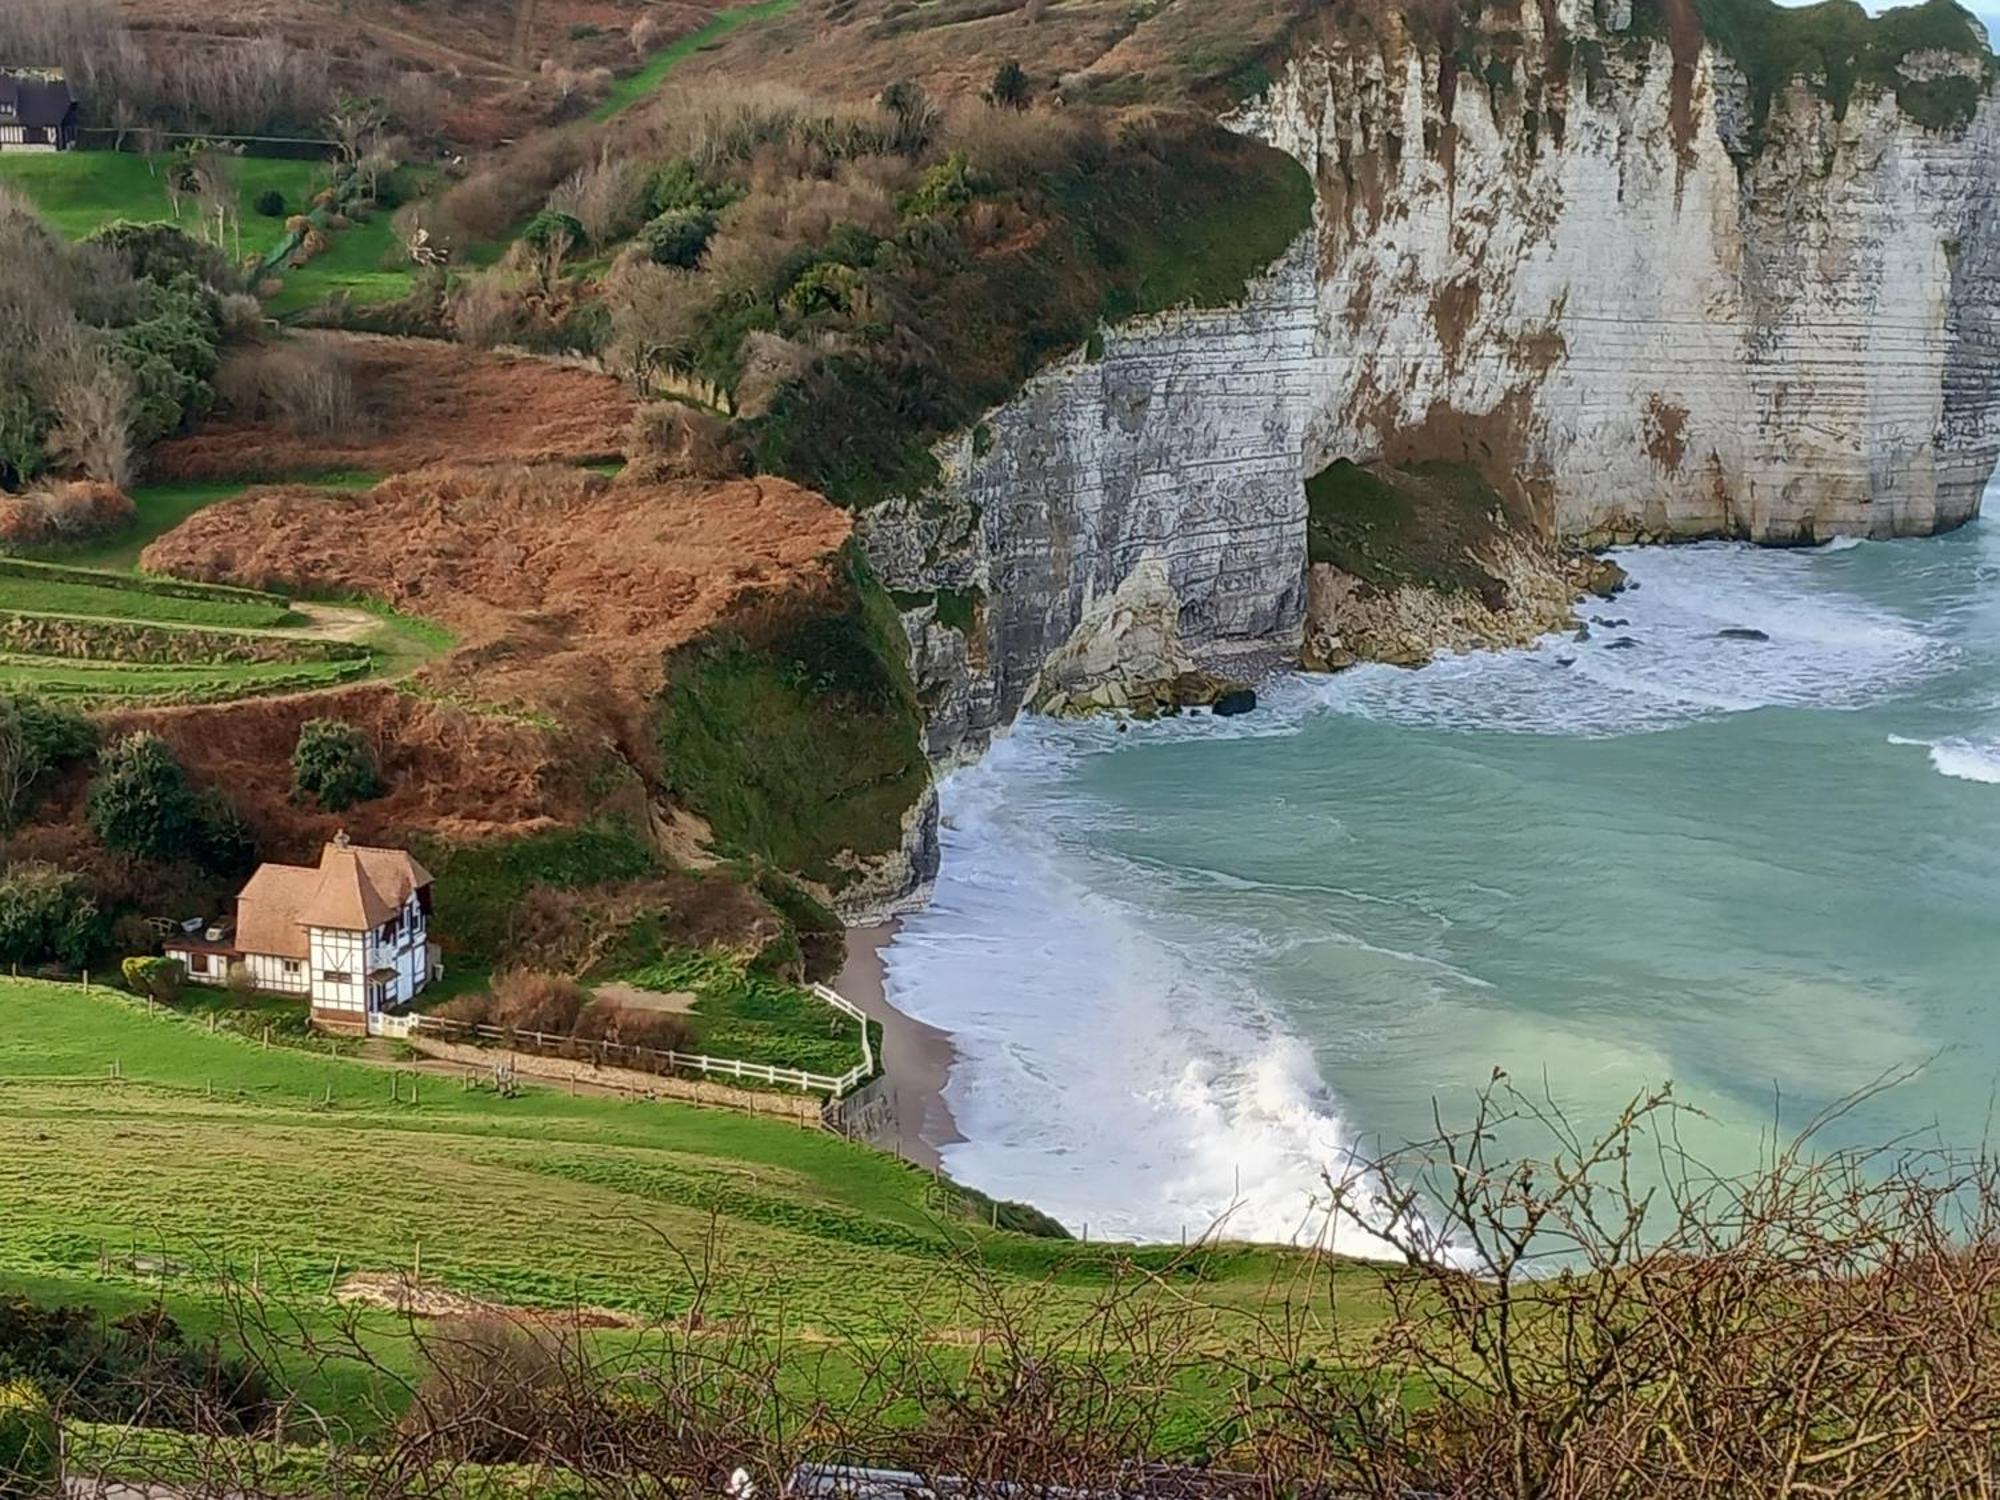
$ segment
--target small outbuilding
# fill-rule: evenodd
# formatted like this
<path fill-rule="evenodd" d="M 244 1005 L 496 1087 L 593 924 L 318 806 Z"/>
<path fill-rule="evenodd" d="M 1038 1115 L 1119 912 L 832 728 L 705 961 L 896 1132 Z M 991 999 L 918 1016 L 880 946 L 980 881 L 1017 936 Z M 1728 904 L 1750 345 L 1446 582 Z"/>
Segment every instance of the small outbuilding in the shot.
<path fill-rule="evenodd" d="M 0 68 L 0 152 L 53 152 L 74 149 L 78 139 L 80 106 L 62 70 L 50 68 Z"/>
<path fill-rule="evenodd" d="M 163 945 L 166 955 L 183 961 L 189 982 L 221 985 L 238 964 L 258 990 L 308 996 L 313 1022 L 324 1029 L 365 1034 L 382 1032 L 382 1013 L 410 1002 L 440 971 L 439 957 L 428 935 L 433 877 L 405 850 L 354 846 L 343 833 L 324 846 L 318 866 L 262 865 L 239 894 L 233 931 L 173 936 Z"/>

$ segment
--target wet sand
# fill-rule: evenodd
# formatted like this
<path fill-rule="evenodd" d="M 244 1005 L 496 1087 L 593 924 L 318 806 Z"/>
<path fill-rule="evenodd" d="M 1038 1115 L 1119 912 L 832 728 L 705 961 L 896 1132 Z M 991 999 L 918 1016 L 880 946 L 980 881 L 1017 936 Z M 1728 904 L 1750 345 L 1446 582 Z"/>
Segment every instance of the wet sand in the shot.
<path fill-rule="evenodd" d="M 900 926 L 893 920 L 876 926 L 848 929 L 846 962 L 833 986 L 883 1027 L 884 1065 L 895 1089 L 900 1155 L 921 1167 L 933 1170 L 939 1168 L 938 1148 L 962 1140 L 942 1095 L 956 1056 L 948 1033 L 904 1015 L 887 1002 L 882 951 Z"/>

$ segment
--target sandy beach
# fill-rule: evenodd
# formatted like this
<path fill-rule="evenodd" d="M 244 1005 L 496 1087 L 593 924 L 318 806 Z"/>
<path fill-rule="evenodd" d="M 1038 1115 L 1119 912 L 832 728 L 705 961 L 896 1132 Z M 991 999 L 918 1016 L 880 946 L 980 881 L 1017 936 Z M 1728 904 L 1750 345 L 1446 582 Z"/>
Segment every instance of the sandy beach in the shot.
<path fill-rule="evenodd" d="M 956 1057 L 949 1034 L 905 1015 L 887 1003 L 882 949 L 893 939 L 900 924 L 893 920 L 879 925 L 848 929 L 846 961 L 834 987 L 883 1027 L 884 1065 L 895 1087 L 900 1155 L 917 1165 L 934 1171 L 939 1165 L 939 1148 L 962 1140 L 942 1094 Z"/>

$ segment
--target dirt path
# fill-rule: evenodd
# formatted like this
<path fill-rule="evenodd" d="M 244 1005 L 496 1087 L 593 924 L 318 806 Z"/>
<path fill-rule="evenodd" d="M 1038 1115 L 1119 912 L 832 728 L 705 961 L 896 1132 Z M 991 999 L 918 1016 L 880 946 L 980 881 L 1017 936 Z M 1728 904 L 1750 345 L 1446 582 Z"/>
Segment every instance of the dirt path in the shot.
<path fill-rule="evenodd" d="M 272 627 L 262 632 L 302 639 L 360 642 L 385 625 L 381 618 L 364 609 L 352 606 L 293 601 L 292 610 L 305 617 L 309 623 L 303 627 Z"/>

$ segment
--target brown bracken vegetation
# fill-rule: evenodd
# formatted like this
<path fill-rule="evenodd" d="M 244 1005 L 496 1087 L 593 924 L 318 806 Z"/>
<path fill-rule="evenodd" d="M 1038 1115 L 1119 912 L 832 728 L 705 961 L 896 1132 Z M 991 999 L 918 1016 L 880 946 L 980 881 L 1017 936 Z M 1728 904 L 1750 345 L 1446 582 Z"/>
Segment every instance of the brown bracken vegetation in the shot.
<path fill-rule="evenodd" d="M 360 399 L 359 422 L 336 434 L 289 430 L 248 400 L 206 422 L 196 432 L 155 447 L 149 461 L 152 474 L 162 480 L 266 479 L 334 471 L 394 473 L 444 461 L 589 463 L 617 459 L 634 403 L 620 381 L 582 367 L 496 352 L 475 352 L 430 340 L 309 333 L 296 336 L 299 345 L 324 347 L 345 356 L 343 373 Z M 226 367 L 218 378 L 225 393 L 256 384 Z M 272 352 L 255 348 L 238 358 L 242 363 L 269 364 Z"/>

